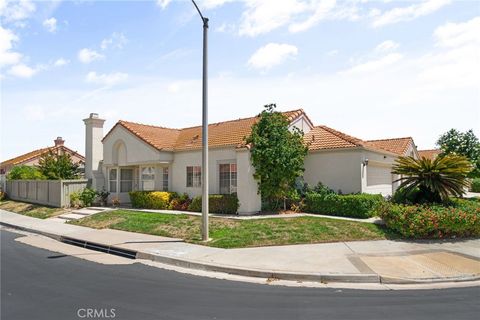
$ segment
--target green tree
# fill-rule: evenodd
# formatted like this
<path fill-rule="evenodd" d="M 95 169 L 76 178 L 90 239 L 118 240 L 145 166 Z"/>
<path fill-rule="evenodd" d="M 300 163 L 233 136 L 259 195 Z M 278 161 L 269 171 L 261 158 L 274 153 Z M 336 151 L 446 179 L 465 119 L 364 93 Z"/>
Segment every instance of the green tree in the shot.
<path fill-rule="evenodd" d="M 41 173 L 39 169 L 33 166 L 21 165 L 17 165 L 19 166 L 15 166 L 8 172 L 7 177 L 7 179 L 12 180 L 43 180 L 47 178 Z"/>
<path fill-rule="evenodd" d="M 472 166 L 466 157 L 455 155 L 447 155 L 435 158 L 434 160 L 424 158 L 420 159 L 415 159 L 412 157 L 399 157 L 393 167 L 392 173 L 400 175 L 402 177 L 396 181 L 402 181 L 398 189 L 408 195 L 418 188 L 420 194 L 416 197 L 415 202 L 448 202 L 450 195 L 460 197 L 465 193 L 464 188 L 468 187 L 467 175 L 472 170 Z"/>
<path fill-rule="evenodd" d="M 296 178 L 302 176 L 304 169 L 304 159 L 307 154 L 308 150 L 303 141 L 303 132 L 294 127 L 293 129 L 289 130 L 289 122 L 286 117 L 282 113 L 275 111 L 276 104 L 265 105 L 265 108 L 259 116 L 259 121 L 253 125 L 251 135 L 245 140 L 251 147 L 251 155 L 252 163 L 255 169 L 254 177 L 257 181 L 262 200 L 270 209 L 277 210 L 293 190 Z"/>
<path fill-rule="evenodd" d="M 465 132 L 461 132 L 455 129 L 452 129 L 442 135 L 441 135 L 436 144 L 440 147 L 442 151 L 442 155 L 446 155 L 451 154 L 461 155 L 467 157 L 474 167 L 473 171 L 468 175 L 471 177 L 480 177 L 480 142 L 474 133 L 472 129 Z"/>
<path fill-rule="evenodd" d="M 69 154 L 65 153 L 61 154 L 57 154 L 51 150 L 42 156 L 39 161 L 38 167 L 40 171 L 46 178 L 50 180 L 71 179 L 76 179 L 78 176 L 78 164 L 74 164 Z"/>

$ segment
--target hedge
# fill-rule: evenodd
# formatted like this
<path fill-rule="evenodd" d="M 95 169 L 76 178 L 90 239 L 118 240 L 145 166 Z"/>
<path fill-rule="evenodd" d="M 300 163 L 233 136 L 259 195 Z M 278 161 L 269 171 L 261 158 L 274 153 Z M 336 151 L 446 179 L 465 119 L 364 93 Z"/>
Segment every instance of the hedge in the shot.
<path fill-rule="evenodd" d="M 237 195 L 233 194 L 227 195 L 223 195 L 218 194 L 214 195 L 209 195 L 209 213 L 232 214 L 236 214 L 238 210 L 239 206 L 239 201 Z M 188 211 L 201 212 L 202 208 L 202 196 L 198 196 L 194 197 L 191 203 L 188 208 Z"/>
<path fill-rule="evenodd" d="M 129 193 L 131 203 L 133 208 L 156 209 L 168 209 L 171 201 L 177 194 L 172 192 L 154 191 L 133 191 Z"/>
<path fill-rule="evenodd" d="M 305 198 L 305 210 L 306 212 L 338 216 L 357 218 L 368 218 L 374 216 L 378 207 L 384 200 L 381 195 L 363 194 L 354 194 L 346 195 L 330 194 L 308 193 Z"/>
<path fill-rule="evenodd" d="M 382 204 L 378 210 L 380 217 L 384 220 L 387 227 L 405 237 L 418 239 L 431 238 L 436 239 L 450 237 L 476 237 L 480 236 L 480 202 L 469 200 L 462 200 L 458 199 L 448 206 L 438 204 L 424 205 L 409 205 L 386 203 Z"/>

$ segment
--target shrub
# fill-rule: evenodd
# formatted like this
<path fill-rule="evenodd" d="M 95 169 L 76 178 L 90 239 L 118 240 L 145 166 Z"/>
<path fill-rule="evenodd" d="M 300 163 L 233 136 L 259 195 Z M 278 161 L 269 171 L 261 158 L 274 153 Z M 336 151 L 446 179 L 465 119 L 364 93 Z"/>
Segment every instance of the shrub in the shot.
<path fill-rule="evenodd" d="M 133 191 L 128 193 L 130 197 L 132 207 L 136 208 L 153 209 L 168 209 L 171 199 L 176 194 L 171 192 L 157 191 Z"/>
<path fill-rule="evenodd" d="M 80 199 L 85 207 L 86 205 L 87 207 L 92 205 L 97 196 L 97 192 L 94 190 L 90 188 L 84 188 L 80 195 Z"/>
<path fill-rule="evenodd" d="M 75 207 L 75 208 L 82 207 L 91 206 L 95 200 L 98 194 L 95 190 L 88 188 L 86 188 L 81 191 L 72 192 L 70 195 L 70 206 Z"/>
<path fill-rule="evenodd" d="M 18 165 L 20 166 L 15 166 L 9 171 L 7 175 L 7 179 L 12 180 L 45 180 L 46 178 L 40 171 L 37 167 L 24 165 Z"/>
<path fill-rule="evenodd" d="M 238 198 L 236 194 L 231 194 L 229 195 L 209 195 L 209 212 L 212 213 L 229 214 L 233 214 L 237 213 L 239 207 L 239 203 Z M 194 197 L 191 203 L 188 208 L 188 211 L 201 212 L 202 208 L 202 196 L 198 196 Z"/>
<path fill-rule="evenodd" d="M 447 155 L 443 156 L 439 156 L 432 160 L 424 157 L 420 159 L 416 159 L 412 157 L 400 157 L 396 159 L 391 172 L 401 176 L 397 181 L 401 181 L 400 188 L 404 188 L 407 193 L 416 188 L 419 188 L 421 197 L 416 196 L 422 202 L 439 203 L 444 202 L 448 202 L 450 195 L 461 196 L 465 193 L 464 188 L 468 186 L 467 176 L 472 170 L 472 165 L 465 156 Z"/>
<path fill-rule="evenodd" d="M 0 201 L 2 201 L 8 198 L 7 197 L 7 196 L 5 192 L 4 191 L 0 191 Z"/>
<path fill-rule="evenodd" d="M 169 209 L 174 210 L 187 211 L 191 202 L 190 198 L 189 198 L 188 194 L 185 193 L 181 195 L 175 194 L 174 194 L 170 203 L 168 207 Z"/>
<path fill-rule="evenodd" d="M 471 192 L 480 192 L 480 178 L 474 178 L 471 183 Z"/>
<path fill-rule="evenodd" d="M 79 191 L 75 191 L 77 192 L 72 192 L 70 195 L 70 206 L 76 208 L 82 207 L 83 205 L 83 204 L 80 199 L 81 192 Z"/>
<path fill-rule="evenodd" d="M 411 204 L 418 203 L 423 201 L 422 199 L 423 197 L 421 193 L 419 188 L 415 188 L 415 189 L 409 191 L 404 188 L 398 188 L 393 195 L 391 199 L 392 203 L 403 204 Z"/>
<path fill-rule="evenodd" d="M 453 200 L 451 205 L 445 206 L 436 204 L 426 205 L 406 205 L 400 204 L 384 203 L 379 207 L 378 212 L 380 216 L 385 222 L 388 228 L 408 238 L 435 238 L 480 236 L 480 202 L 476 201 L 462 200 Z"/>
<path fill-rule="evenodd" d="M 362 194 L 339 195 L 332 193 L 324 194 L 312 193 L 308 193 L 305 199 L 305 211 L 307 212 L 330 215 L 357 218 L 368 218 L 375 215 L 377 208 L 384 200 L 382 195 Z"/>

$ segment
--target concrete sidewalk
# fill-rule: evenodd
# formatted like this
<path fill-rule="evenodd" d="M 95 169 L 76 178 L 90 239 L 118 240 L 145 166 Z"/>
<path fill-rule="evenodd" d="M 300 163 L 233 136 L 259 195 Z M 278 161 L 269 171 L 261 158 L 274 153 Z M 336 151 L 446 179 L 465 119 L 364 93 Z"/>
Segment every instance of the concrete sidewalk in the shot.
<path fill-rule="evenodd" d="M 451 241 L 413 242 L 383 240 L 379 241 L 364 241 L 265 247 L 234 249 L 222 249 L 185 243 L 180 239 L 176 239 L 108 229 L 99 230 L 66 224 L 50 220 L 42 220 L 0 210 L 0 224 L 45 235 L 61 241 L 67 238 L 103 245 L 113 249 L 120 249 L 133 251 L 137 259 L 147 259 L 182 267 L 256 277 L 301 281 L 380 283 L 427 283 L 478 280 L 480 276 L 480 239 Z"/>

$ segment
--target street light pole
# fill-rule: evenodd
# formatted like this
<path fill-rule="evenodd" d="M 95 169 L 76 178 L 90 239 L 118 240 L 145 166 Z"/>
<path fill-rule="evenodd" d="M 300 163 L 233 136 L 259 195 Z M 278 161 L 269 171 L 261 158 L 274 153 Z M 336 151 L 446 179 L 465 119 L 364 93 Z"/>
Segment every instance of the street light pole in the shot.
<path fill-rule="evenodd" d="M 207 53 L 208 43 L 207 39 L 208 33 L 208 25 L 209 19 L 203 16 L 194 0 L 192 1 L 202 20 L 203 24 L 203 66 L 202 89 L 202 170 L 201 174 L 202 180 L 202 241 L 209 241 L 208 217 L 209 209 L 209 202 L 208 189 L 209 185 L 208 180 L 208 71 L 207 67 L 208 57 Z"/>

